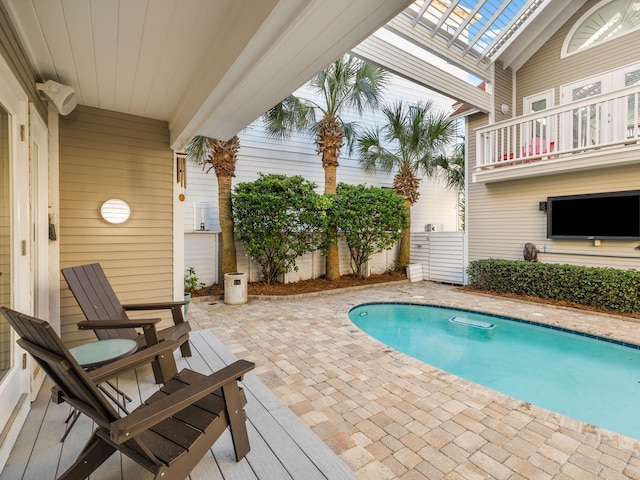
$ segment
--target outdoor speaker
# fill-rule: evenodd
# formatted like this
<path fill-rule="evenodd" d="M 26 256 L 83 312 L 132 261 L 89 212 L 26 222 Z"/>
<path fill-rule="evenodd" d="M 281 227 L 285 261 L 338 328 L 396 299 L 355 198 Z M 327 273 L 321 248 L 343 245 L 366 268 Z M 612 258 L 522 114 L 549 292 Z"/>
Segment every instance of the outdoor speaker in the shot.
<path fill-rule="evenodd" d="M 60 115 L 65 115 L 71 113 L 77 104 L 77 97 L 73 88 L 56 82 L 48 79 L 45 83 L 36 83 L 36 89 L 42 92 L 47 99 L 53 103 Z"/>

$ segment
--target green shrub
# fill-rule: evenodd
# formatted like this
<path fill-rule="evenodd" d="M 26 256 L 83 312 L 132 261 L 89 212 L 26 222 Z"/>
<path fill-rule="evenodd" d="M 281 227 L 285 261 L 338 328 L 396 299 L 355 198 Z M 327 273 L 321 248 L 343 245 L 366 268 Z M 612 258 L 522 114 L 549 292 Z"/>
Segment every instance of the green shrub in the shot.
<path fill-rule="evenodd" d="M 256 181 L 241 183 L 236 186 L 232 199 L 233 213 L 236 231 L 236 238 L 241 241 L 249 254 L 262 268 L 265 281 L 269 283 L 276 283 L 281 275 L 297 269 L 295 258 L 320 247 L 326 216 L 325 212 L 329 201 L 314 191 L 316 185 L 303 179 L 301 176 L 261 175 Z"/>
<path fill-rule="evenodd" d="M 568 265 L 548 264 L 533 262 L 496 259 L 471 261 L 467 271 L 469 278 L 469 285 L 475 289 L 530 296 L 585 305 L 618 312 L 640 312 L 640 272 L 632 270 L 625 270 Z"/>
<path fill-rule="evenodd" d="M 350 264 L 354 275 L 359 278 L 363 276 L 363 267 L 373 254 L 389 249 L 402 237 L 402 232 L 408 225 L 408 217 L 403 198 L 393 190 L 340 183 L 329 210 L 329 216 L 339 233 L 345 237 L 350 253 Z"/>

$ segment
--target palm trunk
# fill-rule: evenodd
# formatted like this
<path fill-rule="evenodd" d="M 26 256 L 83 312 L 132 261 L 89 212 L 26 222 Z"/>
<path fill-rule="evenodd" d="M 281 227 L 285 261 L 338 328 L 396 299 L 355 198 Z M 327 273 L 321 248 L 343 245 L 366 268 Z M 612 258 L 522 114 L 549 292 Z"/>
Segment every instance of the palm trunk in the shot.
<path fill-rule="evenodd" d="M 328 226 L 328 237 L 336 239 L 336 243 L 330 243 L 327 248 L 326 267 L 326 279 L 330 281 L 335 281 L 340 279 L 340 268 L 339 249 L 337 243 L 337 228 L 333 225 Z M 325 174 L 325 194 L 335 194 L 337 189 L 337 182 L 336 177 L 337 165 L 329 164 L 324 166 Z"/>
<path fill-rule="evenodd" d="M 237 263 L 234 232 L 234 224 L 232 215 L 231 194 L 232 176 L 217 176 L 218 182 L 218 195 L 219 215 L 221 231 L 221 249 L 222 253 L 221 268 L 222 274 L 229 273 L 237 271 Z"/>
<path fill-rule="evenodd" d="M 398 267 L 402 268 L 406 268 L 410 263 L 410 243 L 411 221 L 411 201 L 406 197 L 404 201 L 408 217 L 408 226 L 402 233 L 402 237 L 400 243 L 398 257 Z"/>

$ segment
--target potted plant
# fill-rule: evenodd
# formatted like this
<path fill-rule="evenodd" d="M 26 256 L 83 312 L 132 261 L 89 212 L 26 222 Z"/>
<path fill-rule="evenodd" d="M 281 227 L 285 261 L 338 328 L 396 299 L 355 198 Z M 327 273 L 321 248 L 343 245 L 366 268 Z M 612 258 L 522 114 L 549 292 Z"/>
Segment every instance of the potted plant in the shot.
<path fill-rule="evenodd" d="M 188 267 L 184 279 L 184 300 L 189 302 L 193 293 L 197 290 L 205 286 L 205 283 L 199 281 L 199 279 L 196 274 L 194 267 Z M 188 308 L 188 304 L 184 306 L 184 311 L 186 315 Z"/>

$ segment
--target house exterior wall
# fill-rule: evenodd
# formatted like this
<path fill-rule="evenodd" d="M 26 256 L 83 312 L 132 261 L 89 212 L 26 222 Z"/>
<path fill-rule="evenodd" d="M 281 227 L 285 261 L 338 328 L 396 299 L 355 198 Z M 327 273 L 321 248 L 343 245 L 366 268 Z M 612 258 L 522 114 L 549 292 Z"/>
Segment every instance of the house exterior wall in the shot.
<path fill-rule="evenodd" d="M 494 79 L 493 83 L 494 87 L 494 106 L 495 116 L 494 121 L 497 122 L 508 120 L 514 116 L 513 97 L 513 84 L 514 82 L 512 68 L 504 68 L 501 62 L 497 61 L 494 67 Z M 503 104 L 507 106 L 508 110 L 504 113 L 502 109 Z"/>
<path fill-rule="evenodd" d="M 172 152 L 169 148 L 169 130 L 165 122 L 81 106 L 71 114 L 60 118 L 60 250 L 61 268 L 81 264 L 97 262 L 101 263 L 113 287 L 122 303 L 171 300 L 173 296 L 173 219 L 172 209 L 174 172 Z M 71 344 L 94 339 L 93 333 L 78 331 L 76 324 L 85 318 L 63 280 L 61 287 L 61 323 L 63 340 Z M 103 202 L 113 197 L 127 201 L 131 209 L 131 218 L 121 225 L 110 225 L 101 218 L 100 209 Z"/>
<path fill-rule="evenodd" d="M 588 10 L 596 5 L 601 0 L 590 0 L 561 28 L 550 38 L 548 42 L 523 65 L 516 73 L 516 106 L 518 115 L 522 115 L 522 98 L 554 88 L 556 106 L 560 103 L 560 85 L 571 83 L 597 74 L 640 61 L 640 52 L 638 48 L 640 41 L 640 29 L 599 45 L 594 46 L 582 52 L 571 55 L 565 58 L 561 58 L 561 53 L 564 40 L 573 26 Z"/>
<path fill-rule="evenodd" d="M 467 216 L 469 261 L 486 258 L 522 259 L 524 243 L 533 242 L 541 252 L 539 259 L 543 262 L 640 269 L 640 254 L 636 249 L 639 241 L 602 240 L 601 246 L 595 246 L 593 241 L 548 239 L 546 235 L 546 213 L 539 211 L 539 202 L 554 196 L 640 189 L 640 165 L 636 163 L 624 166 L 601 168 L 593 170 L 576 170 L 565 173 L 487 183 L 469 182 Z M 640 41 L 640 30 L 562 59 L 561 50 L 565 38 L 576 21 L 590 8 L 597 4 L 596 0 L 588 2 L 516 73 L 515 110 L 519 116 L 523 113 L 522 98 L 554 88 L 555 102 L 559 103 L 559 86 L 640 61 L 640 51 L 636 48 Z M 506 80 L 506 72 L 496 66 L 495 79 L 496 111 L 504 98 L 512 94 Z M 488 116 L 479 114 L 467 118 L 469 133 L 488 123 Z M 476 164 L 475 135 L 471 133 L 468 138 L 468 168 L 472 171 Z"/>
<path fill-rule="evenodd" d="M 289 140 L 275 141 L 268 138 L 262 126 L 261 121 L 257 121 L 239 134 L 241 145 L 233 184 L 254 181 L 261 174 L 272 174 L 299 175 L 317 184 L 317 192 L 322 193 L 324 182 L 324 171 L 312 137 L 295 133 Z M 209 230 L 215 231 L 219 230 L 217 199 L 217 181 L 213 169 L 207 174 L 201 167 L 190 164 L 188 168 L 188 180 L 184 205 L 184 233 L 194 245 L 200 245 L 200 249 L 190 250 L 185 248 L 185 267 L 194 266 L 199 277 L 209 284 L 216 259 L 204 263 L 201 272 L 195 263 L 202 262 L 202 249 L 209 249 L 212 242 L 203 235 L 189 233 L 200 229 L 201 217 L 195 214 L 202 202 L 208 205 L 206 224 Z M 446 188 L 445 184 L 435 179 L 424 178 L 421 182 L 418 202 L 412 208 L 412 231 L 423 231 L 428 223 L 441 225 L 445 231 L 457 231 L 457 192 Z M 399 77 L 393 75 L 385 97 L 385 104 L 400 101 L 410 104 L 433 99 L 434 109 L 447 112 L 451 111 L 453 101 Z M 365 173 L 359 165 L 357 153 L 349 154 L 345 146 L 339 159 L 340 165 L 337 170 L 337 181 L 352 184 L 364 184 L 392 188 L 393 175 L 380 172 L 373 174 Z M 300 270 L 287 275 L 286 281 L 295 281 L 324 275 L 325 260 L 317 253 L 304 255 L 298 262 Z M 384 122 L 380 112 L 374 113 L 369 112 L 360 117 L 354 113 L 345 115 L 345 121 L 355 121 L 362 128 L 374 128 Z M 380 253 L 368 264 L 373 274 L 385 271 L 393 262 L 386 253 Z M 238 268 L 242 271 L 252 272 L 249 281 L 259 280 L 257 268 L 248 263 L 243 250 L 238 248 Z M 348 249 L 345 244 L 340 250 L 341 273 L 350 273 Z M 303 87 L 295 94 L 304 98 L 313 98 L 314 94 Z"/>

